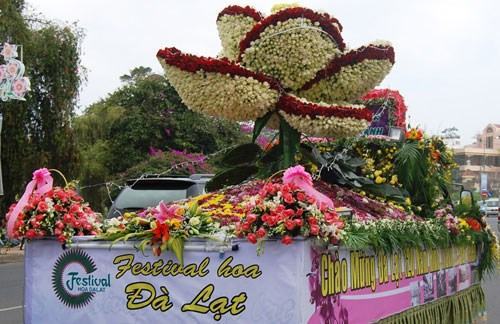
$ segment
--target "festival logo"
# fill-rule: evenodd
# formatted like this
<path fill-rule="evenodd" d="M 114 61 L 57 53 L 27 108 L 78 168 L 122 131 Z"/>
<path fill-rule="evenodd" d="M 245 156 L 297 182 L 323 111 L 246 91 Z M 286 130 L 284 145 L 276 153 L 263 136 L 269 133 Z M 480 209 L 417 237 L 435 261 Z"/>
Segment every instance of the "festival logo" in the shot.
<path fill-rule="evenodd" d="M 57 297 L 62 303 L 71 308 L 80 308 L 86 306 L 94 297 L 96 293 L 104 292 L 107 287 L 110 287 L 111 277 L 109 273 L 105 276 L 97 276 L 95 273 L 97 268 L 92 258 L 87 253 L 80 249 L 70 249 L 61 254 L 55 263 L 52 273 L 52 286 Z"/>

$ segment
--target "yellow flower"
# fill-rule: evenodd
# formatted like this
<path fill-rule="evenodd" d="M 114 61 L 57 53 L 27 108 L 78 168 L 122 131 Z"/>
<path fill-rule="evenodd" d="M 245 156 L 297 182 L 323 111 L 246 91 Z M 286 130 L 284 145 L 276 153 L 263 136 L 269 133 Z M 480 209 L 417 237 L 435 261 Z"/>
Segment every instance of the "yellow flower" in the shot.
<path fill-rule="evenodd" d="M 377 176 L 375 180 L 376 183 L 379 184 L 384 183 L 386 180 L 386 178 L 378 176 Z"/>
<path fill-rule="evenodd" d="M 390 182 L 393 186 L 394 185 L 398 182 L 398 179 L 397 175 L 392 175 Z"/>
<path fill-rule="evenodd" d="M 175 229 L 178 229 L 181 225 L 181 220 L 174 218 L 169 221 L 170 225 Z"/>
<path fill-rule="evenodd" d="M 412 205 L 410 204 L 412 203 L 410 197 L 408 197 L 405 199 L 405 203 L 408 205 Z"/>
<path fill-rule="evenodd" d="M 378 170 L 377 169 L 374 173 L 375 176 L 378 177 L 382 174 L 382 171 Z"/>

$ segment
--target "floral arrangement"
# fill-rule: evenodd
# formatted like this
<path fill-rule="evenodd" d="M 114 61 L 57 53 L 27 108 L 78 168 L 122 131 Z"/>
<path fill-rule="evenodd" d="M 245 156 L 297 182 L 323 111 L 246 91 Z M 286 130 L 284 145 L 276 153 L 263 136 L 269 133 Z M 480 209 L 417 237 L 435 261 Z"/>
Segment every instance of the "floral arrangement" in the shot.
<path fill-rule="evenodd" d="M 210 237 L 217 232 L 220 232 L 220 224 L 213 221 L 209 214 L 205 213 L 195 202 L 185 203 L 176 203 L 168 205 L 161 201 L 158 206 L 150 208 L 140 213 L 126 213 L 122 216 L 106 221 L 103 234 L 98 237 L 101 239 L 113 241 L 114 243 L 131 239 L 140 240 L 138 248 L 144 251 L 147 245 L 152 248 L 154 255 L 160 255 L 163 251 L 168 250 L 172 251 L 182 263 L 183 259 L 183 251 L 184 241 L 190 237 Z"/>
<path fill-rule="evenodd" d="M 58 187 L 54 187 L 50 184 L 43 193 L 36 191 L 32 193 L 28 191 L 27 200 L 21 200 L 10 206 L 9 210 L 6 216 L 8 223 L 13 226 L 8 227 L 9 236 L 14 239 L 21 239 L 25 238 L 29 240 L 37 238 L 54 237 L 63 244 L 70 245 L 74 236 L 95 235 L 99 234 L 102 229 L 101 216 L 93 211 L 78 193 L 69 184 L 64 188 Z M 35 182 L 37 177 L 50 177 L 50 173 L 46 169 L 36 170 L 34 174 Z M 19 204 L 24 205 L 19 210 Z"/>
<path fill-rule="evenodd" d="M 217 18 L 217 25 L 223 49 L 220 59 L 200 57 L 184 54 L 174 48 L 166 48 L 158 52 L 157 56 L 164 69 L 169 80 L 189 108 L 202 113 L 239 121 L 253 120 L 266 117 L 265 122 L 276 120 L 269 115 L 279 116 L 295 130 L 314 136 L 346 137 L 358 134 L 366 127 L 371 119 L 371 111 L 362 105 L 354 105 L 344 102 L 356 100 L 380 83 L 394 65 L 394 50 L 388 42 L 376 42 L 354 50 L 347 50 L 341 34 L 342 26 L 338 20 L 329 15 L 298 6 L 277 6 L 273 13 L 266 17 L 250 7 L 230 6 L 221 11 Z M 280 123 L 280 132 L 286 132 L 286 128 Z"/>
<path fill-rule="evenodd" d="M 236 234 L 240 237 L 245 237 L 252 243 L 262 243 L 264 239 L 280 237 L 282 243 L 286 245 L 291 244 L 295 236 L 318 238 L 327 242 L 336 243 L 342 238 L 344 222 L 339 217 L 334 209 L 328 208 L 321 204 L 319 208 L 316 204 L 316 199 L 306 193 L 293 183 L 282 184 L 278 183 L 267 183 L 246 205 L 247 213 L 236 229 Z"/>
<path fill-rule="evenodd" d="M 366 132 L 369 135 L 389 135 L 389 131 L 391 127 L 395 127 L 406 130 L 406 114 L 407 108 L 405 104 L 404 99 L 398 91 L 389 89 L 376 89 L 369 92 L 360 98 L 360 102 L 367 106 L 367 108 L 371 110 L 374 116 L 370 125 Z"/>

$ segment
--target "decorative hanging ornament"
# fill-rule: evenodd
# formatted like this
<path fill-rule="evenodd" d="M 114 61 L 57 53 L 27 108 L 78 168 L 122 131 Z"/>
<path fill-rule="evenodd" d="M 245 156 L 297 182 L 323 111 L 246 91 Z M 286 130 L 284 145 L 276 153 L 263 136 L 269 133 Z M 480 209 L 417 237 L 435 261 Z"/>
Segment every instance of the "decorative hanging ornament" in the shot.
<path fill-rule="evenodd" d="M 0 64 L 0 100 L 5 102 L 11 100 L 20 100 L 24 101 L 26 93 L 30 90 L 30 83 L 28 78 L 24 76 L 25 67 L 21 60 L 16 59 L 18 56 L 18 45 L 8 44 L 10 43 L 5 43 L 0 46 L 0 56 L 3 56 L 4 64 Z"/>

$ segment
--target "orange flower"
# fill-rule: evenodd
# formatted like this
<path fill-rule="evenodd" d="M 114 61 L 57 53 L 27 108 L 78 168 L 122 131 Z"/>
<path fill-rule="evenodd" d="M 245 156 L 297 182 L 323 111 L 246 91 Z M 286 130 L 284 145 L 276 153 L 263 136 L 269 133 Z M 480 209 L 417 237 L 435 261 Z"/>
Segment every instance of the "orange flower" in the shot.
<path fill-rule="evenodd" d="M 419 141 L 423 138 L 423 134 L 422 130 L 414 128 L 413 128 L 406 132 L 406 139 Z"/>
<path fill-rule="evenodd" d="M 481 229 L 481 224 L 476 219 L 468 217 L 466 220 L 467 223 L 473 231 L 479 232 Z"/>

